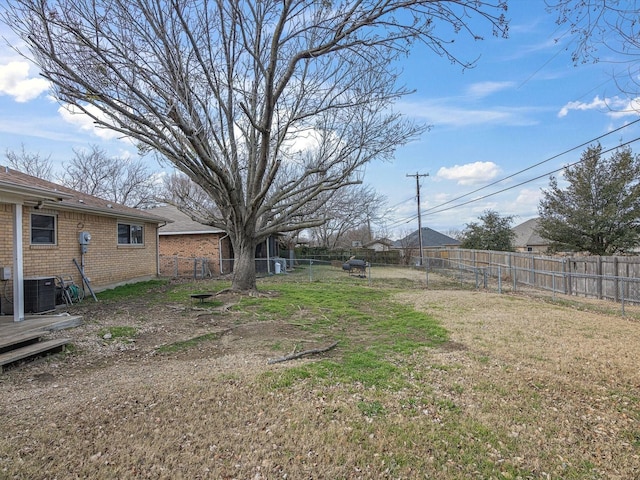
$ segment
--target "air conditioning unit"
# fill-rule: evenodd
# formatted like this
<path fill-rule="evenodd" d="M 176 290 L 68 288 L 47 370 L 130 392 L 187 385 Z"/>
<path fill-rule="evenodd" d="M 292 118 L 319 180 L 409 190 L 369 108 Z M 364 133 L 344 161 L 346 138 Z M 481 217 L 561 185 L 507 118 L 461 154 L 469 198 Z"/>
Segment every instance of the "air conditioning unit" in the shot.
<path fill-rule="evenodd" d="M 53 277 L 33 277 L 24 279 L 24 313 L 41 313 L 55 310 L 55 282 Z"/>

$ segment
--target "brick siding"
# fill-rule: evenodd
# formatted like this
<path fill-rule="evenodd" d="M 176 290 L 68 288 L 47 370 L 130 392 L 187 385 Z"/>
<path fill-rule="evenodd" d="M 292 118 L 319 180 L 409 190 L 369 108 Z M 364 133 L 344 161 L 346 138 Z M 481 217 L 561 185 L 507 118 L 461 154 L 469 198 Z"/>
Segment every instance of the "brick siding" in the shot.
<path fill-rule="evenodd" d="M 222 258 L 226 260 L 230 258 L 229 238 L 223 239 L 225 233 L 206 233 L 204 234 L 194 234 L 160 235 L 160 240 L 159 249 L 161 260 L 161 274 L 182 276 L 186 273 L 188 276 L 193 269 L 193 262 L 178 262 L 178 259 L 208 259 L 208 268 L 211 274 L 220 274 L 220 244 L 222 241 Z M 163 273 L 163 265 L 166 265 L 167 272 Z M 179 270 L 177 273 L 173 271 L 175 269 Z M 177 268 L 176 265 L 182 265 Z"/>
<path fill-rule="evenodd" d="M 74 257 L 80 265 L 82 257 L 78 238 L 81 231 L 89 231 L 92 237 L 88 250 L 84 257 L 85 273 L 90 280 L 93 288 L 97 291 L 127 282 L 146 279 L 157 276 L 157 226 L 152 223 L 145 223 L 134 221 L 126 223 L 142 224 L 144 228 L 144 240 L 142 245 L 117 245 L 117 219 L 88 213 L 47 209 L 36 210 L 29 207 L 23 207 L 23 263 L 24 277 L 49 276 L 71 276 L 77 284 L 81 283 L 80 274 L 73 262 Z M 31 245 L 30 220 L 31 213 L 56 215 L 57 241 L 56 245 Z M 0 220 L 4 226 L 0 239 L 0 266 L 9 266 L 13 269 L 13 205 L 0 204 Z"/>

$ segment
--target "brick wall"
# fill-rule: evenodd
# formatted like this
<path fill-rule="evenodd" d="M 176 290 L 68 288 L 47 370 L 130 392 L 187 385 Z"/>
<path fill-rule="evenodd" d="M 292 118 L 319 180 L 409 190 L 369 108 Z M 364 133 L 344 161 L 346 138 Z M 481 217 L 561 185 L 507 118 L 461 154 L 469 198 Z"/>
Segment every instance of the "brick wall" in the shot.
<path fill-rule="evenodd" d="M 219 245 L 222 234 L 212 234 L 208 234 L 160 235 L 160 254 L 165 255 L 187 257 L 202 257 L 219 258 Z"/>
<path fill-rule="evenodd" d="M 168 269 L 173 269 L 174 261 L 177 262 L 177 259 L 188 259 L 203 258 L 209 260 L 208 267 L 212 274 L 220 274 L 220 268 L 219 262 L 220 258 L 220 243 L 225 234 L 208 234 L 161 235 L 159 249 L 161 258 L 165 260 L 164 264 L 161 260 L 161 266 L 166 263 Z M 227 238 L 222 241 L 222 258 L 226 260 L 230 257 L 229 239 Z M 182 270 L 186 269 L 188 274 L 193 268 L 193 263 L 185 262 L 180 262 L 180 264 L 184 263 L 185 267 L 176 267 L 180 270 L 179 275 L 183 274 Z M 167 275 L 172 275 L 170 271 Z"/>
<path fill-rule="evenodd" d="M 45 276 L 71 276 L 77 284 L 81 283 L 80 274 L 73 262 L 74 257 L 80 264 L 82 259 L 78 236 L 81 231 L 91 232 L 92 240 L 84 257 L 85 273 L 90 280 L 93 288 L 98 291 L 118 284 L 157 276 L 157 228 L 155 224 L 144 223 L 144 243 L 140 245 L 117 245 L 117 219 L 87 213 L 60 211 L 49 209 L 35 210 L 29 207 L 23 207 L 23 239 L 24 277 Z M 50 214 L 57 216 L 57 245 L 31 245 L 30 218 L 32 213 Z M 9 266 L 13 268 L 13 235 L 12 226 L 13 206 L 0 203 L 0 217 L 3 227 L 0 237 L 0 266 Z"/>

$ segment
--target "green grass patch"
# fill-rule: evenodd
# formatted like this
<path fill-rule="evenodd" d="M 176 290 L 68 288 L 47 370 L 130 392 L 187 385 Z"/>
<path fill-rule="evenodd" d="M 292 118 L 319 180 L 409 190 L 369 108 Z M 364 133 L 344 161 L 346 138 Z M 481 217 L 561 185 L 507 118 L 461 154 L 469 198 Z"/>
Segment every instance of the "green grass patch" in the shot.
<path fill-rule="evenodd" d="M 157 280 L 152 280 L 122 285 L 115 288 L 106 290 L 99 293 L 96 296 L 98 300 L 105 301 L 117 300 L 146 296 L 153 291 L 166 286 L 169 282 L 163 279 L 159 279 Z"/>
<path fill-rule="evenodd" d="M 386 410 L 382 403 L 378 401 L 364 402 L 366 401 L 361 401 L 356 405 L 362 414 L 368 417 L 377 417 L 386 415 Z"/>
<path fill-rule="evenodd" d="M 333 284 L 301 284 L 278 283 L 269 286 L 274 295 L 264 298 L 247 298 L 242 300 L 239 309 L 251 312 L 253 316 L 263 320 L 288 318 L 289 322 L 299 328 L 340 342 L 336 350 L 339 354 L 339 359 L 323 360 L 289 369 L 286 373 L 266 374 L 268 383 L 271 387 L 280 388 L 291 386 L 296 382 L 309 379 L 313 382 L 360 384 L 367 387 L 397 390 L 405 384 L 405 372 L 397 366 L 398 356 L 410 355 L 420 348 L 433 347 L 447 340 L 448 333 L 434 318 L 392 301 L 390 290 L 373 288 L 363 285 L 341 285 L 339 289 Z"/>
<path fill-rule="evenodd" d="M 63 346 L 62 355 L 65 356 L 72 356 L 81 353 L 81 349 L 76 345 L 73 343 L 68 343 Z"/>
<path fill-rule="evenodd" d="M 130 340 L 137 336 L 138 331 L 135 327 L 127 326 L 110 326 L 99 330 L 98 335 L 101 339 L 114 341 L 121 340 Z"/>
<path fill-rule="evenodd" d="M 175 342 L 170 344 L 160 346 L 156 351 L 163 354 L 175 353 L 190 349 L 204 342 L 211 341 L 217 339 L 219 335 L 216 333 L 210 333 L 182 341 Z"/>

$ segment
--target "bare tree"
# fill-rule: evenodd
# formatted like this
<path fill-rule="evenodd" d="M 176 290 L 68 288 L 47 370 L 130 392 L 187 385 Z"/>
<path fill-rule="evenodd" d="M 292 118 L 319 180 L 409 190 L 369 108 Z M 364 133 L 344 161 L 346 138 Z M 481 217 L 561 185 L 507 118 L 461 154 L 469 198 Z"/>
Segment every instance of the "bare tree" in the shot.
<path fill-rule="evenodd" d="M 155 199 L 157 188 L 156 184 L 143 161 L 117 157 L 110 157 L 103 149 L 93 144 L 89 149 L 74 149 L 74 156 L 70 162 L 63 164 L 64 172 L 60 179 L 61 184 L 73 189 L 117 203 L 136 208 L 148 207 L 158 202 Z"/>
<path fill-rule="evenodd" d="M 97 124 L 138 140 L 141 149 L 151 150 L 174 165 L 207 192 L 219 210 L 209 212 L 208 223 L 228 231 L 235 253 L 233 289 L 246 291 L 256 289 L 255 246 L 271 234 L 314 227 L 325 221 L 311 205 L 321 196 L 359 182 L 364 166 L 374 159 L 390 159 L 396 147 L 418 136 L 424 128 L 403 120 L 392 108 L 394 101 L 411 92 L 397 85 L 399 73 L 393 61 L 408 53 L 414 41 L 421 41 L 436 53 L 459 63 L 451 48 L 455 34 L 462 32 L 481 38 L 470 26 L 473 16 L 485 21 L 495 34 L 506 34 L 505 0 L 372 0 L 335 2 L 318 0 L 59 0 L 15 0 L 8 3 L 2 17 L 28 47 L 26 54 L 39 66 L 58 100 L 91 117 Z"/>
<path fill-rule="evenodd" d="M 614 54 L 615 69 L 613 73 L 620 90 L 634 97 L 638 96 L 640 85 L 640 78 L 637 73 L 640 66 L 640 27 L 637 2 L 624 0 L 546 0 L 548 10 L 557 12 L 557 23 L 568 26 L 569 32 L 576 40 L 572 55 L 574 64 L 605 61 Z M 623 66 L 627 69 L 626 73 L 618 69 Z"/>
<path fill-rule="evenodd" d="M 214 202 L 206 191 L 184 174 L 179 172 L 175 172 L 164 179 L 163 189 L 158 198 L 161 202 L 170 204 L 176 206 L 184 213 L 190 216 L 193 220 L 206 224 L 212 223 L 220 213 Z"/>
<path fill-rule="evenodd" d="M 409 265 L 413 262 L 416 257 L 419 257 L 420 249 L 415 240 L 416 236 L 408 230 L 404 229 L 400 232 L 401 238 L 397 241 L 400 249 L 402 262 L 405 265 Z"/>
<path fill-rule="evenodd" d="M 460 229 L 456 228 L 450 228 L 444 232 L 444 234 L 454 239 L 461 241 L 464 239 L 464 231 Z"/>
<path fill-rule="evenodd" d="M 43 179 L 50 179 L 52 174 L 53 166 L 50 154 L 44 158 L 38 153 L 31 153 L 26 151 L 24 144 L 21 144 L 21 151 L 17 152 L 7 149 L 5 154 L 10 167 L 14 169 L 35 177 Z"/>
<path fill-rule="evenodd" d="M 347 233 L 363 227 L 369 241 L 369 222 L 377 220 L 386 200 L 384 196 L 380 195 L 370 186 L 355 185 L 347 188 L 343 188 L 325 200 L 320 197 L 316 214 L 323 216 L 325 220 L 322 225 L 311 229 L 312 236 L 318 245 L 332 249 L 339 245 L 346 238 Z"/>

